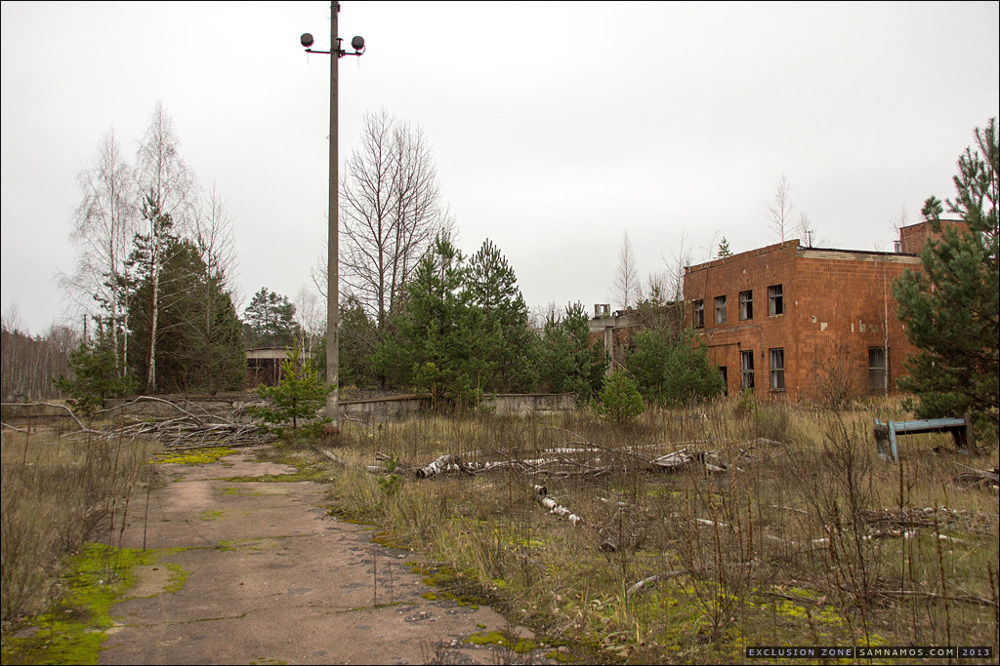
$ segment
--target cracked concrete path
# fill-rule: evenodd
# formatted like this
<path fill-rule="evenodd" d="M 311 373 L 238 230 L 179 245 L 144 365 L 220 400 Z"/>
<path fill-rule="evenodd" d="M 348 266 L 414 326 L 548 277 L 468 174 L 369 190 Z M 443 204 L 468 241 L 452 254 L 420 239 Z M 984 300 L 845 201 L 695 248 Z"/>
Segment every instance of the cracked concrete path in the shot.
<path fill-rule="evenodd" d="M 120 625 L 111 630 L 100 658 L 102 664 L 318 663 L 383 664 L 442 663 L 494 663 L 492 649 L 462 642 L 473 633 L 504 630 L 506 621 L 488 607 L 461 606 L 450 600 L 430 600 L 421 596 L 431 590 L 405 564 L 412 555 L 372 544 L 371 529 L 330 518 L 321 506 L 325 487 L 311 482 L 236 482 L 226 478 L 294 473 L 293 467 L 252 461 L 252 452 L 240 452 L 217 463 L 200 465 L 164 464 L 161 470 L 169 483 L 151 493 L 147 521 L 143 520 L 145 497 L 133 501 L 124 546 L 142 547 L 144 527 L 147 549 L 171 549 L 156 564 L 140 568 L 138 585 L 111 611 Z M 172 592 L 170 587 L 180 569 L 187 573 L 182 587 Z"/>

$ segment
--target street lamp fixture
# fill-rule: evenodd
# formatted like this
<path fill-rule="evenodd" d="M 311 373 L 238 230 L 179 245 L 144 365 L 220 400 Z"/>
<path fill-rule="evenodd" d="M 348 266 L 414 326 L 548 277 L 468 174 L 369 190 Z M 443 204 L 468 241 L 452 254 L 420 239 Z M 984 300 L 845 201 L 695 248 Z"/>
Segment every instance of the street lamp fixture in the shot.
<path fill-rule="evenodd" d="M 330 92 L 329 176 L 328 251 L 327 357 L 326 361 L 327 381 L 331 388 L 326 404 L 326 416 L 332 420 L 332 433 L 339 432 L 339 268 L 338 143 L 338 63 L 340 58 L 347 55 L 360 56 L 365 52 L 365 42 L 361 36 L 355 36 L 351 41 L 352 53 L 341 48 L 342 41 L 338 36 L 339 1 L 332 0 L 331 7 L 331 51 L 313 50 L 314 39 L 311 33 L 301 34 L 300 41 L 307 53 L 316 53 L 334 55 L 331 59 Z"/>
<path fill-rule="evenodd" d="M 343 40 L 337 37 L 338 51 L 339 57 L 344 57 L 345 55 L 358 56 L 363 55 L 365 48 L 365 42 L 363 36 L 354 36 L 351 41 L 351 46 L 355 52 L 349 52 L 339 48 Z M 305 33 L 301 35 L 300 41 L 307 53 L 331 54 L 331 51 L 315 50 L 310 47 L 314 44 L 314 39 L 312 33 Z"/>

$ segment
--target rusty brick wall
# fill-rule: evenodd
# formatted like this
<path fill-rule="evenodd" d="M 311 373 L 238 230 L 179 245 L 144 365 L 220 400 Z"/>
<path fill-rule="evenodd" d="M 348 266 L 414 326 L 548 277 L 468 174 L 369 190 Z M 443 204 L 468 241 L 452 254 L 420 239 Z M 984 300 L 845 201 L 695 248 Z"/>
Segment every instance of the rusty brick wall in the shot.
<path fill-rule="evenodd" d="M 935 238 L 940 237 L 941 233 L 936 233 L 932 230 L 930 221 L 915 224 L 899 228 L 900 240 L 900 253 L 919 254 L 929 238 Z M 960 232 L 969 229 L 964 221 L 952 220 L 940 220 L 942 231 L 948 228 L 958 228 Z"/>
<path fill-rule="evenodd" d="M 763 399 L 797 399 L 819 397 L 819 378 L 830 376 L 834 364 L 839 372 L 849 372 L 862 390 L 868 389 L 868 346 L 883 346 L 884 331 L 888 330 L 890 391 L 903 371 L 903 361 L 916 350 L 907 342 L 891 292 L 892 283 L 906 268 L 920 269 L 916 257 L 884 253 L 799 248 L 798 241 L 789 241 L 688 268 L 685 278 L 686 324 L 693 325 L 693 300 L 705 301 L 705 328 L 696 329 L 707 346 L 711 363 L 727 368 L 729 393 L 741 391 L 740 351 L 754 352 L 755 395 Z M 785 390 L 770 389 L 770 349 L 784 349 Z M 768 315 L 768 287 L 781 284 L 784 312 L 779 315 Z M 753 319 L 740 320 L 739 292 L 753 291 Z M 726 295 L 726 323 L 715 324 L 714 297 Z"/>

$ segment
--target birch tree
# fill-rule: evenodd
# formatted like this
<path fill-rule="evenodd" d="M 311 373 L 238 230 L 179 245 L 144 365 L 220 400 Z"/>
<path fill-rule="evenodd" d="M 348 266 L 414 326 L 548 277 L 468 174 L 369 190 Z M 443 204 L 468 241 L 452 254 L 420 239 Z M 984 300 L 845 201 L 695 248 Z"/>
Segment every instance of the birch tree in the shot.
<path fill-rule="evenodd" d="M 181 235 L 187 230 L 196 195 L 194 179 L 179 153 L 180 142 L 173 128 L 173 121 L 167 114 L 161 102 L 157 102 L 150 117 L 150 121 L 138 149 L 137 160 L 136 181 L 144 199 L 143 216 L 149 223 L 149 252 L 150 324 L 149 347 L 146 351 L 146 386 L 151 392 L 156 392 L 156 349 L 160 302 L 160 279 L 165 242 L 163 218 L 168 218 Z"/>
<path fill-rule="evenodd" d="M 793 206 L 791 198 L 791 185 L 783 174 L 776 188 L 774 199 L 768 210 L 768 225 L 783 245 L 793 230 L 792 214 Z"/>
<path fill-rule="evenodd" d="M 112 129 L 102 138 L 97 159 L 93 165 L 79 173 L 78 181 L 82 194 L 81 202 L 74 212 L 71 239 L 78 251 L 78 262 L 74 272 L 60 277 L 61 284 L 85 313 L 97 320 L 110 340 L 116 355 L 116 368 L 123 375 L 127 369 L 128 329 L 128 296 L 126 267 L 133 237 L 137 228 L 134 181 L 131 166 L 122 158 L 120 142 Z"/>

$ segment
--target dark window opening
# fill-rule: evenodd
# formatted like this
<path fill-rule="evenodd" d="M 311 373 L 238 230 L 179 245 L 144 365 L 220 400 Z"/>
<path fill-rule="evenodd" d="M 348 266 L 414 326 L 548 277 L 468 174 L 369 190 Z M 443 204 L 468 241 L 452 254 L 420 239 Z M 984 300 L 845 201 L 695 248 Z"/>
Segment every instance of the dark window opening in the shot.
<path fill-rule="evenodd" d="M 785 373 L 783 349 L 778 348 L 770 350 L 770 358 L 771 390 L 785 390 Z"/>
<path fill-rule="evenodd" d="M 885 348 L 880 346 L 868 347 L 868 358 L 869 388 L 871 392 L 888 392 L 887 356 Z"/>
<path fill-rule="evenodd" d="M 753 319 L 753 294 L 752 290 L 748 290 L 739 293 L 740 309 L 740 319 L 745 321 Z"/>
<path fill-rule="evenodd" d="M 697 300 L 692 304 L 694 305 L 693 318 L 693 324 L 694 328 L 703 328 L 705 324 L 704 317 L 704 300 Z"/>
<path fill-rule="evenodd" d="M 741 351 L 740 354 L 742 380 L 741 385 L 742 389 L 754 389 L 754 356 L 752 351 Z"/>
<path fill-rule="evenodd" d="M 783 292 L 782 285 L 776 285 L 768 287 L 768 314 L 771 316 L 779 315 L 783 314 Z"/>
<path fill-rule="evenodd" d="M 728 379 L 727 366 L 719 366 L 719 372 L 722 380 L 723 388 L 723 395 L 728 397 Z"/>

